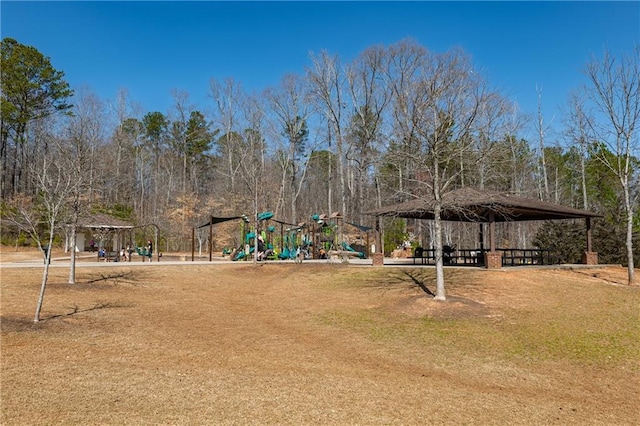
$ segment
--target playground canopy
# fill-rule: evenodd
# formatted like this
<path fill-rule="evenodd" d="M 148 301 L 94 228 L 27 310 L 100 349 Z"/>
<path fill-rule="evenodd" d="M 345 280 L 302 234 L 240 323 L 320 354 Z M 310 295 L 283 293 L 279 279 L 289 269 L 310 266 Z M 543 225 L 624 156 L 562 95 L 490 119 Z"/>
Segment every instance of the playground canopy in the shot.
<path fill-rule="evenodd" d="M 441 220 L 486 223 L 490 223 L 490 250 L 495 252 L 495 232 L 494 227 L 496 222 L 548 220 L 571 219 L 585 219 L 587 226 L 587 252 L 591 252 L 591 227 L 590 218 L 603 217 L 595 213 L 529 198 L 503 193 L 466 187 L 449 192 L 442 196 Z M 376 209 L 366 212 L 366 214 L 377 216 L 387 216 L 418 219 L 434 219 L 434 197 L 424 196 L 409 201 Z"/>
<path fill-rule="evenodd" d="M 196 228 L 196 229 L 200 229 L 206 227 L 220 223 L 226 222 L 231 220 L 242 219 L 244 218 L 244 216 L 224 217 L 218 217 L 210 216 L 210 221 L 204 224 L 197 227 Z"/>
<path fill-rule="evenodd" d="M 213 225 L 233 220 L 241 219 L 245 221 L 247 220 L 246 216 L 220 217 L 216 217 L 212 215 L 209 217 L 209 221 L 206 223 L 196 227 L 192 231 L 192 261 L 196 260 L 195 259 L 195 230 L 207 227 L 209 227 L 209 261 L 213 260 L 212 259 L 213 241 Z"/>
<path fill-rule="evenodd" d="M 352 226 L 356 228 L 362 232 L 368 232 L 374 229 L 374 228 L 363 225 L 358 224 L 350 222 L 347 222 L 347 224 Z"/>

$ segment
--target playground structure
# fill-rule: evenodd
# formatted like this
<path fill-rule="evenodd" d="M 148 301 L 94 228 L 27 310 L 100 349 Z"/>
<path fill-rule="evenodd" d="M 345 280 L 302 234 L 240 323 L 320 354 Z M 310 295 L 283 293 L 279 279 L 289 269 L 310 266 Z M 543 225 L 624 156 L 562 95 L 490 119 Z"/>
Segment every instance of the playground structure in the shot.
<path fill-rule="evenodd" d="M 369 237 L 369 232 L 372 228 L 351 223 L 345 224 L 355 228 L 359 234 L 355 240 L 360 243 L 354 248 L 344 237 L 344 231 L 345 223 L 343 217 L 337 212 L 328 215 L 322 214 L 314 214 L 308 223 L 293 224 L 274 218 L 274 213 L 266 211 L 257 215 L 253 227 L 246 215 L 222 218 L 211 217 L 208 223 L 201 225 L 198 229 L 209 225 L 210 233 L 209 245 L 210 261 L 212 260 L 212 228 L 214 224 L 230 220 L 242 219 L 240 223 L 240 238 L 230 247 L 223 248 L 222 252 L 223 256 L 229 256 L 230 260 L 237 261 L 254 259 L 258 261 L 269 260 L 293 260 L 297 263 L 310 259 L 324 259 L 331 260 L 340 259 L 346 263 L 351 256 L 363 259 L 368 257 Z M 192 243 L 192 260 L 194 260 L 195 247 Z"/>
<path fill-rule="evenodd" d="M 360 245 L 360 251 L 353 248 L 345 238 L 345 223 L 343 218 L 337 211 L 329 215 L 322 214 L 312 216 L 312 223 L 311 232 L 313 243 L 313 258 L 341 258 L 343 261 L 347 261 L 349 257 L 357 257 L 363 259 L 367 257 L 367 249 L 368 245 Z M 371 228 L 361 226 L 359 230 L 371 230 Z"/>
<path fill-rule="evenodd" d="M 131 261 L 132 254 L 134 250 L 136 251 L 139 256 L 141 256 L 143 263 L 147 258 L 150 263 L 153 257 L 154 251 L 155 250 L 157 261 L 160 261 L 162 254 L 158 246 L 158 241 L 159 227 L 154 224 L 147 224 L 149 225 L 138 226 L 142 231 L 142 240 L 146 242 L 152 241 L 151 248 L 147 243 L 141 246 L 129 244 L 127 248 L 128 252 L 129 261 Z M 152 228 L 154 237 L 152 238 L 147 238 L 148 232 L 148 228 Z"/>

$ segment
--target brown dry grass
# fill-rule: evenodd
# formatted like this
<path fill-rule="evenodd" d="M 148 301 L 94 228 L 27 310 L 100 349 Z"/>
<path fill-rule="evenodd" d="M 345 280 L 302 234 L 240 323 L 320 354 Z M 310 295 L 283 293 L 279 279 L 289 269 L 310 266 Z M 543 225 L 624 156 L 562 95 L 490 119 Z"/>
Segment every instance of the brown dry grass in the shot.
<path fill-rule="evenodd" d="M 580 270 L 526 270 L 492 271 L 447 269 L 447 302 L 431 301 L 417 285 L 422 282 L 433 291 L 433 270 L 360 267 L 324 264 L 186 265 L 105 266 L 78 269 L 78 285 L 68 285 L 68 268 L 52 268 L 40 324 L 32 322 L 41 275 L 41 268 L 1 268 L 1 424 L 6 425 L 64 424 L 594 424 L 639 424 L 639 288 L 622 285 L 626 270 L 619 268 Z"/>

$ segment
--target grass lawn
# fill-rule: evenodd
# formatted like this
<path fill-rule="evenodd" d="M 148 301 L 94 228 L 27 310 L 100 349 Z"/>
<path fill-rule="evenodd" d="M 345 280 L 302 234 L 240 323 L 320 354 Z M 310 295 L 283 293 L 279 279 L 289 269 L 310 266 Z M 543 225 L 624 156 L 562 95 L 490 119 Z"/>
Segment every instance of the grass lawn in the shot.
<path fill-rule="evenodd" d="M 79 265 L 76 285 L 68 285 L 68 268 L 52 268 L 40 323 L 32 323 L 42 272 L 40 268 L 0 268 L 1 348 L 1 425 L 75 424 L 363 424 L 516 424 L 635 425 L 640 423 L 640 288 L 625 285 L 626 269 L 616 267 L 572 270 L 527 269 L 490 271 L 458 268 L 446 269 L 447 301 L 437 303 L 420 289 L 419 283 L 434 291 L 433 268 L 378 268 L 331 264 L 237 264 L 185 265 L 107 265 L 89 268 Z"/>

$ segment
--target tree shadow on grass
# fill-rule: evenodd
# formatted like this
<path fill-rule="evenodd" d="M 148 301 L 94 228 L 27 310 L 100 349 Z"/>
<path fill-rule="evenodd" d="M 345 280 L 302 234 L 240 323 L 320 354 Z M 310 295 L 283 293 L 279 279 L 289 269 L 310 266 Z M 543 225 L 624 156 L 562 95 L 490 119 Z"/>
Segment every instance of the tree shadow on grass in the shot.
<path fill-rule="evenodd" d="M 373 287 L 382 289 L 387 291 L 401 288 L 394 286 L 400 284 L 405 285 L 409 284 L 410 288 L 416 286 L 429 296 L 435 297 L 435 294 L 428 287 L 426 283 L 434 278 L 433 274 L 429 273 L 422 273 L 422 271 L 416 270 L 407 270 L 397 271 L 395 270 L 385 275 L 383 283 L 380 282 L 380 276 L 376 277 L 375 279 Z"/>
<path fill-rule="evenodd" d="M 56 324 L 50 320 L 65 318 L 69 318 L 79 314 L 105 309 L 130 308 L 136 305 L 119 302 L 113 302 L 101 301 L 95 303 L 91 306 L 83 308 L 76 305 L 71 306 L 67 308 L 69 311 L 65 313 L 54 314 L 47 316 L 42 316 L 38 322 L 23 317 L 7 316 L 0 316 L 0 329 L 2 333 L 15 332 L 43 331 L 47 329 L 47 324 Z"/>
<path fill-rule="evenodd" d="M 101 283 L 118 285 L 119 284 L 124 283 L 132 285 L 139 285 L 140 280 L 143 276 L 144 272 L 140 271 L 134 271 L 130 270 L 128 271 L 119 271 L 106 274 L 102 273 L 94 274 L 80 280 L 75 284 L 92 284 Z"/>
<path fill-rule="evenodd" d="M 125 308 L 134 306 L 131 304 L 127 304 L 119 302 L 113 302 L 102 301 L 94 303 L 94 305 L 87 308 L 81 308 L 76 305 L 69 307 L 70 310 L 71 311 L 63 314 L 56 314 L 40 319 L 43 320 L 49 320 L 58 318 L 69 317 L 82 313 L 94 311 L 104 309 Z"/>
<path fill-rule="evenodd" d="M 422 291 L 431 296 L 434 297 L 436 296 L 427 286 L 423 277 L 419 276 L 419 274 L 412 273 L 414 272 L 412 271 L 403 271 L 403 275 L 410 279 L 413 283 L 419 287 Z"/>

